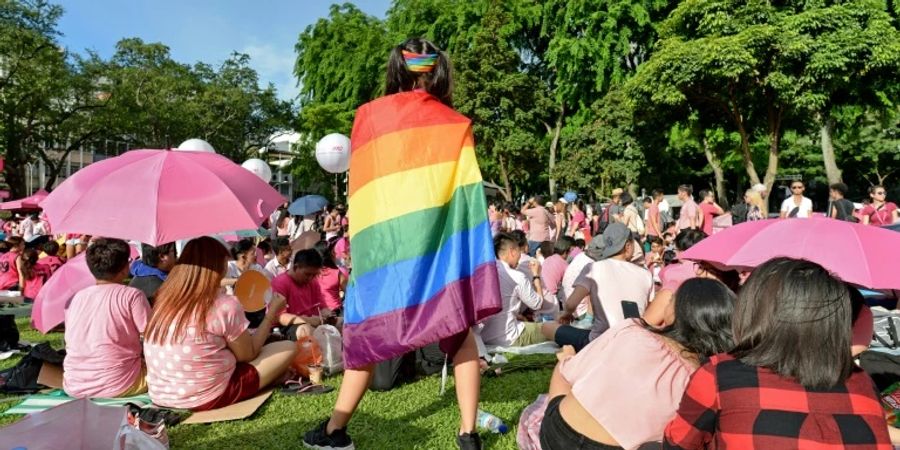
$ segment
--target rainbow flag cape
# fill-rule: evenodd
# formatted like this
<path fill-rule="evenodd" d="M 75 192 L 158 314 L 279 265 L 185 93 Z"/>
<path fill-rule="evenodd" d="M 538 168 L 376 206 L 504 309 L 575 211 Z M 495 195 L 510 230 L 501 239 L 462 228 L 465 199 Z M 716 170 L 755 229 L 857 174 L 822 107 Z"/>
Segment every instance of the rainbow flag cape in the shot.
<path fill-rule="evenodd" d="M 344 348 L 344 365 L 352 369 L 393 358 L 415 349 L 459 333 L 501 310 L 497 272 L 481 174 L 476 159 L 470 121 L 425 92 L 416 91 L 386 96 L 362 106 L 357 112 L 351 139 L 352 145 L 349 186 L 350 245 L 353 268 L 345 297 Z"/>

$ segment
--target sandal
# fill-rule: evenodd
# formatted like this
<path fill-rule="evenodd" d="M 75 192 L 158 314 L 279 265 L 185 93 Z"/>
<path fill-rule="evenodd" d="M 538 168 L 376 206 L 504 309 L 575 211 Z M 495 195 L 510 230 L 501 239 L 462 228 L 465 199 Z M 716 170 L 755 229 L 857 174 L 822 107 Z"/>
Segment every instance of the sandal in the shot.
<path fill-rule="evenodd" d="M 330 386 L 315 384 L 308 382 L 292 380 L 288 380 L 280 390 L 283 395 L 319 395 L 331 392 L 335 389 Z"/>

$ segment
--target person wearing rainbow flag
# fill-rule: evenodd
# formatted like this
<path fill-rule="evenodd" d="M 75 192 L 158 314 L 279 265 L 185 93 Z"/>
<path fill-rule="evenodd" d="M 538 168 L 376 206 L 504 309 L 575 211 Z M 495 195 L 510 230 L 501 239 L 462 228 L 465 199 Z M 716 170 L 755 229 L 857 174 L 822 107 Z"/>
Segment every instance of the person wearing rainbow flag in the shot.
<path fill-rule="evenodd" d="M 429 41 L 413 38 L 392 49 L 387 68 L 386 95 L 358 108 L 351 137 L 352 147 L 349 184 L 349 210 L 354 215 L 349 232 L 353 268 L 345 296 L 344 359 L 346 370 L 332 416 L 304 436 L 304 446 L 315 450 L 356 448 L 345 429 L 371 381 L 374 365 L 436 341 L 453 362 L 461 421 L 457 441 L 461 449 L 481 449 L 481 441 L 475 429 L 480 387 L 479 359 L 472 326 L 501 310 L 500 291 L 482 177 L 476 160 L 470 120 L 452 109 L 450 62 L 446 54 Z"/>

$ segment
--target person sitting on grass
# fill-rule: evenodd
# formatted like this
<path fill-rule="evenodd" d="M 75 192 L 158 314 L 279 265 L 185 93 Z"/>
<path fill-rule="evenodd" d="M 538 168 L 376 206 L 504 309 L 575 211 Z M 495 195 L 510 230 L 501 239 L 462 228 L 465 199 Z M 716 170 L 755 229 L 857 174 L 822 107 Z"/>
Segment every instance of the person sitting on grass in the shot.
<path fill-rule="evenodd" d="M 248 270 L 254 270 L 259 272 L 266 276 L 269 280 L 273 280 L 273 275 L 263 267 L 256 262 L 257 258 L 257 246 L 251 239 L 242 239 L 235 244 L 231 249 L 231 255 L 233 259 L 228 262 L 226 275 L 221 284 L 226 287 L 226 291 L 229 295 L 233 295 L 234 291 L 234 286 L 240 276 Z"/>
<path fill-rule="evenodd" d="M 540 265 L 534 258 L 530 263 L 531 277 L 526 278 L 516 267 L 520 261 L 521 248 L 518 241 L 509 234 L 499 233 L 494 239 L 494 244 L 503 310 L 485 321 L 480 334 L 486 345 L 509 346 L 526 346 L 547 341 L 542 335 L 539 323 L 521 321 L 518 317 L 519 311 L 524 307 L 537 311 L 542 309 L 544 302 Z"/>
<path fill-rule="evenodd" d="M 155 405 L 199 411 L 221 408 L 255 396 L 262 389 L 276 381 L 285 373 L 295 354 L 296 344 L 284 341 L 264 345 L 277 316 L 285 301 L 279 294 L 274 296 L 260 327 L 252 335 L 248 330 L 249 322 L 239 301 L 234 296 L 222 294 L 220 285 L 226 273 L 229 253 L 220 242 L 210 237 L 200 237 L 187 243 L 180 258 L 157 293 L 152 317 L 147 326 L 144 349 L 147 362 L 149 394 Z"/>
<path fill-rule="evenodd" d="M 321 290 L 318 278 L 323 265 L 322 256 L 314 249 L 300 250 L 295 254 L 291 270 L 275 278 L 272 282 L 272 291 L 281 295 L 286 299 L 286 308 L 282 308 L 278 317 L 278 323 L 283 327 L 283 335 L 292 341 L 304 336 L 311 336 L 315 328 L 322 324 L 335 321 L 333 312 L 324 306 Z"/>
<path fill-rule="evenodd" d="M 55 241 L 49 241 L 42 246 L 43 254 L 39 259 L 37 263 L 47 267 L 47 269 L 51 275 L 65 262 L 58 256 L 60 249 L 59 243 Z"/>
<path fill-rule="evenodd" d="M 638 319 L 629 319 L 619 323 L 575 355 L 572 347 L 565 347 L 550 382 L 549 401 L 540 429 L 541 449 L 546 450 L 580 448 L 603 449 L 636 448 L 644 443 L 661 440 L 666 425 L 674 416 L 692 374 L 708 357 L 732 348 L 731 318 L 736 295 L 718 280 L 694 279 L 683 284 L 676 294 L 676 318 L 673 324 L 663 329 L 657 329 Z"/>
<path fill-rule="evenodd" d="M 130 247 L 126 242 L 118 239 L 105 239 L 99 238 L 87 249 L 86 258 L 87 265 L 97 284 L 81 290 L 74 296 L 65 312 L 65 349 L 63 384 L 66 393 L 75 398 L 98 397 L 127 397 L 147 392 L 146 367 L 142 357 L 141 336 L 144 332 L 152 310 L 144 294 L 139 290 L 122 284 L 129 272 Z"/>
<path fill-rule="evenodd" d="M 36 249 L 27 247 L 22 256 L 23 263 L 21 267 L 21 272 L 24 283 L 22 287 L 22 293 L 24 300 L 28 303 L 32 303 L 36 298 L 40 290 L 50 275 L 50 268 L 44 265 L 39 264 L 38 253 Z"/>
<path fill-rule="evenodd" d="M 291 267 L 291 256 L 293 252 L 288 237 L 278 237 L 274 242 L 274 257 L 266 264 L 265 269 L 275 277 L 280 275 L 289 271 Z"/>
<path fill-rule="evenodd" d="M 5 242 L 9 245 L 9 250 L 0 257 L 0 290 L 19 290 L 24 284 L 24 280 L 21 275 L 21 267 L 23 263 L 22 254 L 25 249 L 25 242 L 20 236 L 9 236 Z"/>
<path fill-rule="evenodd" d="M 169 243 L 158 246 L 142 245 L 142 258 L 133 262 L 130 269 L 132 279 L 129 284 L 130 286 L 140 290 L 146 295 L 151 304 L 154 300 L 156 293 L 177 261 L 175 243 Z"/>
<path fill-rule="evenodd" d="M 328 309 L 337 314 L 342 310 L 343 302 L 342 292 L 345 292 L 348 279 L 338 267 L 334 259 L 332 248 L 328 241 L 323 240 L 314 245 L 314 249 L 319 252 L 322 257 L 323 264 L 318 277 L 318 281 L 322 298 L 323 305 Z"/>

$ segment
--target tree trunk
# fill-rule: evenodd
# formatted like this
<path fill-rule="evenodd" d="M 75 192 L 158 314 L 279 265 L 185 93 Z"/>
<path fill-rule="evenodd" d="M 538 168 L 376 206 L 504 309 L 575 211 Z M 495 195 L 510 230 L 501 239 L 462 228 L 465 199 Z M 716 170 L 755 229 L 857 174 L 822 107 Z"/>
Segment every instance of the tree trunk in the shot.
<path fill-rule="evenodd" d="M 504 159 L 501 153 L 498 157 L 501 175 L 501 177 L 503 184 L 503 190 L 501 190 L 501 193 L 507 201 L 512 201 L 511 188 L 508 173 Z"/>
<path fill-rule="evenodd" d="M 754 164 L 752 160 L 752 156 L 749 144 L 749 134 L 746 128 L 742 117 L 739 112 L 735 110 L 734 114 L 734 118 L 741 141 L 740 147 L 743 163 L 748 176 L 750 180 L 751 185 L 759 184 L 760 180 Z"/>
<path fill-rule="evenodd" d="M 553 128 L 548 131 L 552 132 L 551 144 L 550 145 L 549 168 L 548 181 L 549 179 L 549 192 L 551 200 L 556 198 L 556 180 L 554 175 L 554 171 L 556 163 L 557 151 L 561 132 L 561 128 L 565 111 L 565 106 L 561 105 L 557 119 Z"/>
<path fill-rule="evenodd" d="M 820 141 L 823 158 L 826 174 L 829 184 L 839 183 L 842 182 L 842 171 L 837 167 L 832 137 L 834 126 L 834 120 L 827 114 L 820 114 L 818 116 L 821 125 L 820 130 Z"/>
<path fill-rule="evenodd" d="M 767 193 L 771 193 L 777 174 L 780 142 L 781 136 L 781 126 L 783 114 L 782 110 L 770 104 L 768 108 L 768 132 L 769 146 L 768 163 L 764 179 Z"/>
<path fill-rule="evenodd" d="M 708 162 L 712 168 L 714 173 L 716 190 L 716 194 L 718 202 L 724 209 L 728 209 L 729 205 L 724 175 L 724 170 L 721 162 L 719 158 L 710 147 L 705 136 L 702 139 L 702 146 Z"/>

